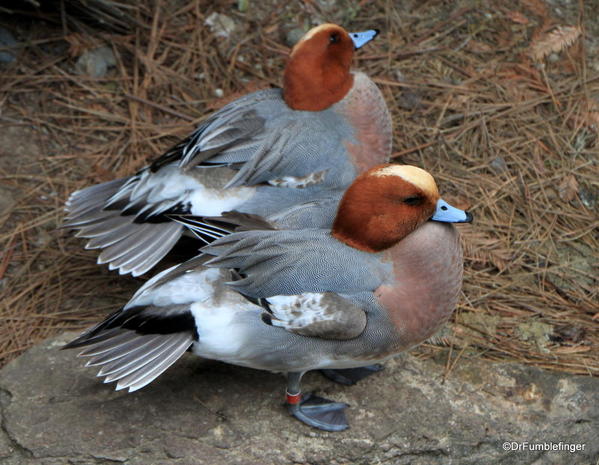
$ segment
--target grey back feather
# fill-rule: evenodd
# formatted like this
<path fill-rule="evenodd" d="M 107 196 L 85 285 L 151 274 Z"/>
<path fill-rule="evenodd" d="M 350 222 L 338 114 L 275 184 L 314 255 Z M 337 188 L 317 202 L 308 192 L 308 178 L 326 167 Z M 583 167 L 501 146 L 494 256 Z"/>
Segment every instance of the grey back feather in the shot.
<path fill-rule="evenodd" d="M 201 250 L 215 257 L 205 264 L 212 267 L 236 268 L 246 277 L 229 285 L 246 295 L 256 298 L 263 298 L 278 295 L 292 295 L 307 292 L 322 292 L 355 293 L 374 290 L 392 274 L 392 265 L 382 262 L 380 254 L 373 254 L 354 249 L 334 239 L 328 230 L 314 229 L 291 231 L 251 231 L 239 232 L 222 238 Z"/>
<path fill-rule="evenodd" d="M 320 112 L 308 112 L 291 110 L 285 103 L 280 89 L 268 89 L 246 95 L 219 110 L 189 138 L 183 150 L 180 166 L 186 170 L 194 166 L 223 166 L 240 167 L 239 172 L 226 186 L 255 185 L 278 179 L 282 176 L 305 177 L 329 167 L 323 178 L 323 185 L 333 188 L 347 186 L 356 175 L 356 169 L 351 165 L 344 142 L 356 143 L 354 131 L 348 122 L 337 112 L 338 104 Z M 209 149 L 212 153 L 206 154 Z"/>

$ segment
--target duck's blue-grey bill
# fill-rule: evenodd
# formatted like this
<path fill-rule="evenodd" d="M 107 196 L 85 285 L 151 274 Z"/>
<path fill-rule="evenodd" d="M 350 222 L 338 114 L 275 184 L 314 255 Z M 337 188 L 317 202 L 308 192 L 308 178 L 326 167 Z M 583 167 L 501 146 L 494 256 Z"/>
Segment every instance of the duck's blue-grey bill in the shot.
<path fill-rule="evenodd" d="M 360 48 L 373 39 L 379 34 L 379 30 L 375 29 L 359 32 L 350 32 L 349 34 L 353 42 L 356 50 Z"/>
<path fill-rule="evenodd" d="M 472 215 L 468 212 L 457 208 L 452 206 L 442 199 L 438 199 L 435 212 L 431 219 L 435 221 L 443 222 L 458 223 L 470 223 L 473 219 Z"/>

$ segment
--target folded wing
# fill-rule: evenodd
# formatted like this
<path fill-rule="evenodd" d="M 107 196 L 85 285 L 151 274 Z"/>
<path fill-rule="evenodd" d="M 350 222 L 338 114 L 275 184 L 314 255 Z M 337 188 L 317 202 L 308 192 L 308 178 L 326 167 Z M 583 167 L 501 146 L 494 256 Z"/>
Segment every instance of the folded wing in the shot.
<path fill-rule="evenodd" d="M 203 248 L 202 252 L 215 257 L 207 262 L 207 266 L 221 268 L 233 268 L 238 269 L 242 279 L 229 284 L 235 289 L 250 297 L 259 298 L 266 298 L 278 295 L 294 295 L 309 292 L 334 292 L 344 294 L 351 294 L 375 290 L 392 272 L 391 265 L 383 263 L 377 254 L 368 253 L 349 247 L 333 238 L 328 230 L 318 229 L 303 229 L 305 230 L 246 231 L 238 232 L 222 238 Z"/>
<path fill-rule="evenodd" d="M 338 339 L 343 340 L 355 338 L 362 333 L 366 325 L 366 315 L 363 309 L 351 301 L 334 293 L 307 293 L 290 296 L 276 296 L 266 299 L 271 314 L 265 314 L 262 319 L 268 324 L 279 327 L 298 334 L 326 339 Z"/>

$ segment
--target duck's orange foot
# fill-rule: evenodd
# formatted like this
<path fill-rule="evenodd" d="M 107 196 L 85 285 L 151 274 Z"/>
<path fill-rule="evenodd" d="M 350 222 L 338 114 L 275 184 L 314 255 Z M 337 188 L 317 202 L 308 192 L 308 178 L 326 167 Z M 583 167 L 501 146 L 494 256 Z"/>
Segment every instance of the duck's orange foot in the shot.
<path fill-rule="evenodd" d="M 345 385 L 353 385 L 365 378 L 384 369 L 383 365 L 379 364 L 375 364 L 367 366 L 347 369 L 321 369 L 320 371 L 324 376 L 337 383 Z"/>
<path fill-rule="evenodd" d="M 299 420 L 308 425 L 326 431 L 341 431 L 347 429 L 349 426 L 346 419 L 345 410 L 348 406 L 348 404 L 333 401 L 310 394 L 298 396 L 288 396 L 287 406 L 289 413 Z"/>

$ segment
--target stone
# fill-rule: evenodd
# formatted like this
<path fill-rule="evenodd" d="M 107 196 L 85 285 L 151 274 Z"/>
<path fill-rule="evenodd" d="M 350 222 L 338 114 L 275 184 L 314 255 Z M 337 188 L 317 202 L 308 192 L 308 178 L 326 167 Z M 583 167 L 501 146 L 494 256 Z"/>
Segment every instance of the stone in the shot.
<path fill-rule="evenodd" d="M 288 416 L 282 404 L 285 385 L 283 376 L 185 356 L 148 387 L 131 394 L 113 390 L 112 385 L 102 384 L 92 368 L 84 368 L 75 351 L 59 351 L 60 347 L 76 335 L 67 333 L 32 348 L 0 371 L 0 402 L 2 409 L 2 428 L 0 432 L 0 462 L 8 465 L 117 464 L 192 465 L 224 463 L 233 465 L 326 464 L 409 464 L 413 465 L 460 464 L 595 464 L 599 453 L 599 379 L 551 372 L 516 364 L 496 364 L 463 356 L 444 381 L 445 360 L 404 355 L 386 363 L 385 370 L 348 387 L 335 384 L 315 372 L 305 375 L 304 389 L 351 405 L 347 415 L 352 428 L 342 433 L 331 433 L 315 430 Z M 528 450 L 537 447 L 562 450 Z M 507 448 L 527 449 L 513 452 Z"/>
<path fill-rule="evenodd" d="M 287 32 L 285 40 L 287 45 L 292 48 L 299 41 L 307 31 L 301 28 L 292 28 Z"/>
<path fill-rule="evenodd" d="M 1 26 L 0 25 L 0 48 L 3 50 L 0 50 L 0 62 L 8 63 L 13 62 L 16 58 L 18 43 L 11 32 L 7 29 Z"/>
<path fill-rule="evenodd" d="M 579 197 L 586 208 L 594 210 L 597 210 L 597 206 L 599 205 L 599 190 L 593 186 L 589 185 L 590 186 L 581 186 L 579 193 Z"/>
<path fill-rule="evenodd" d="M 228 16 L 217 12 L 214 12 L 206 18 L 204 24 L 207 25 L 217 38 L 218 37 L 227 38 L 231 36 L 235 30 L 236 30 L 237 26 L 234 20 Z"/>
<path fill-rule="evenodd" d="M 508 167 L 506 162 L 504 158 L 500 156 L 496 156 L 490 163 L 491 168 L 497 173 L 507 172 L 508 171 Z"/>
<path fill-rule="evenodd" d="M 112 48 L 107 46 L 103 46 L 98 48 L 84 52 L 79 58 L 75 66 L 76 71 L 80 74 L 84 74 L 96 78 L 104 77 L 107 73 L 109 68 L 116 66 L 116 60 Z"/>

